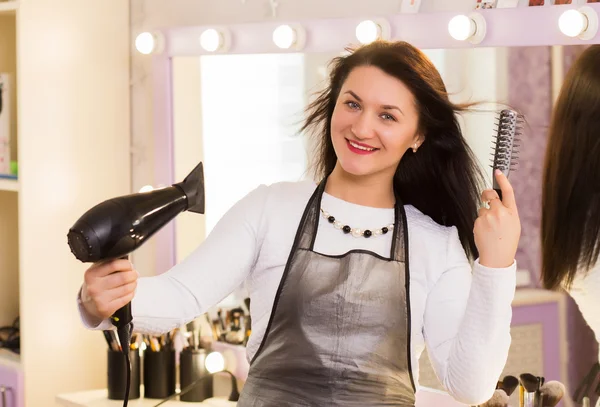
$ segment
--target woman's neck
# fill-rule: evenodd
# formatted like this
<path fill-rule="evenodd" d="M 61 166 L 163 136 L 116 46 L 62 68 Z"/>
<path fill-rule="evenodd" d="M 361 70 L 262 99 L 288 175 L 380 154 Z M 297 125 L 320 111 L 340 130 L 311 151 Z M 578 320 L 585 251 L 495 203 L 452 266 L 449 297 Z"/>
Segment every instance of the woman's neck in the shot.
<path fill-rule="evenodd" d="M 335 197 L 345 201 L 363 206 L 382 208 L 393 208 L 395 204 L 395 199 L 393 185 L 393 177 L 386 174 L 375 174 L 368 176 L 356 176 L 348 173 L 342 169 L 338 163 L 328 178 L 325 188 L 325 192 Z"/>

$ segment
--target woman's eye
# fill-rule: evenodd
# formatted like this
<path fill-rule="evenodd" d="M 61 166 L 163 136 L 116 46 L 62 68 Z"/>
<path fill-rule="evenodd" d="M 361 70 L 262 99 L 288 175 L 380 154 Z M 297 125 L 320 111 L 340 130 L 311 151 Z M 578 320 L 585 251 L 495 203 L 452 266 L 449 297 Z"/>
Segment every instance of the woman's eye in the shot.
<path fill-rule="evenodd" d="M 382 116 L 383 119 L 384 117 L 384 120 L 389 120 L 396 121 L 395 117 L 389 114 L 385 113 Z"/>
<path fill-rule="evenodd" d="M 346 101 L 348 102 L 344 103 L 352 109 L 358 109 L 359 107 L 359 106 L 356 102 L 352 101 Z"/>

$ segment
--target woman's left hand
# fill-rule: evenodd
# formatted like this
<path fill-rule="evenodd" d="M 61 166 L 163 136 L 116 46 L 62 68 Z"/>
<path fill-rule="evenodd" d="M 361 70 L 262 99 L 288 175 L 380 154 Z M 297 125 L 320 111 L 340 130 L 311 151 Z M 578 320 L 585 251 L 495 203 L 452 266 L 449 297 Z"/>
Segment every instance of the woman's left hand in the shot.
<path fill-rule="evenodd" d="M 474 229 L 474 240 L 479 252 L 479 263 L 485 267 L 494 268 L 503 268 L 511 266 L 514 261 L 521 232 L 521 227 L 513 189 L 505 175 L 498 171 L 494 174 L 503 194 L 502 201 L 493 189 L 484 190 L 481 196 L 483 202 L 489 202 L 489 208 L 482 207 L 479 211 L 479 215 L 475 222 Z"/>

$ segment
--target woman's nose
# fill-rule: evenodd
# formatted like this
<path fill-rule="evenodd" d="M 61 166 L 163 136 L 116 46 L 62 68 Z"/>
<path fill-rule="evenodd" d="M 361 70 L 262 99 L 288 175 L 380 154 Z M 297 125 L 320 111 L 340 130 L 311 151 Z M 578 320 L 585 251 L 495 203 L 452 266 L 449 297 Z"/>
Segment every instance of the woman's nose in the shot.
<path fill-rule="evenodd" d="M 358 116 L 351 128 L 352 131 L 355 136 L 360 139 L 366 139 L 371 138 L 375 135 L 374 126 L 371 119 L 368 114 L 363 113 L 359 116 Z"/>

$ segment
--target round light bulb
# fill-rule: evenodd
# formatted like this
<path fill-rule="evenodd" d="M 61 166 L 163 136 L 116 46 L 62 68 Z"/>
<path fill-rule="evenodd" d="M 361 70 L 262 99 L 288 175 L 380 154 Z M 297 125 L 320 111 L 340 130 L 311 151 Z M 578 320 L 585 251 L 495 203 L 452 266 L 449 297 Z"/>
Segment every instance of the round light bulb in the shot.
<path fill-rule="evenodd" d="M 206 356 L 205 362 L 205 366 L 208 372 L 212 374 L 224 370 L 225 366 L 225 362 L 224 358 L 222 354 L 218 352 L 212 352 Z"/>
<path fill-rule="evenodd" d="M 223 39 L 221 34 L 216 30 L 211 28 L 206 30 L 202 33 L 200 37 L 200 41 L 201 47 L 205 50 L 209 52 L 214 52 L 218 50 L 223 44 Z"/>
<path fill-rule="evenodd" d="M 151 33 L 147 32 L 143 32 L 138 35 L 135 40 L 135 46 L 138 52 L 146 55 L 150 54 L 154 51 L 156 46 L 156 42 L 155 38 Z"/>
<path fill-rule="evenodd" d="M 149 192 L 153 190 L 154 188 L 150 185 L 146 185 L 141 188 L 140 188 L 139 192 L 142 193 Z"/>
<path fill-rule="evenodd" d="M 272 38 L 276 46 L 283 49 L 289 49 L 296 41 L 297 36 L 296 32 L 293 28 L 288 25 L 281 25 L 274 30 Z"/>
<path fill-rule="evenodd" d="M 558 22 L 560 31 L 567 36 L 572 37 L 576 37 L 580 35 L 587 27 L 587 18 L 584 14 L 579 11 L 574 9 L 571 9 L 564 12 L 559 18 Z"/>
<path fill-rule="evenodd" d="M 450 35 L 455 39 L 460 41 L 464 41 L 468 39 L 475 33 L 476 29 L 475 23 L 472 19 L 465 15 L 457 15 L 451 19 L 448 25 L 448 30 Z"/>
<path fill-rule="evenodd" d="M 356 36 L 358 40 L 361 44 L 367 44 L 372 42 L 378 39 L 381 34 L 381 30 L 380 26 L 373 21 L 367 20 L 358 24 L 356 28 Z"/>

